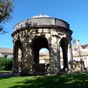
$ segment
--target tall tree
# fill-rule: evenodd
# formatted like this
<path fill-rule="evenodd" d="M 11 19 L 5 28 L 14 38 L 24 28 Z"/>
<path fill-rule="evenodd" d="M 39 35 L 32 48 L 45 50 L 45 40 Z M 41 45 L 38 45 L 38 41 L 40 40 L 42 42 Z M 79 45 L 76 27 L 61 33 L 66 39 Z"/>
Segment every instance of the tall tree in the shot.
<path fill-rule="evenodd" d="M 10 20 L 12 9 L 13 11 L 13 6 L 11 0 L 0 0 L 0 22 L 1 24 L 4 20 L 4 22 L 8 20 L 9 18 Z M 0 33 L 3 29 L 3 27 L 0 27 Z"/>

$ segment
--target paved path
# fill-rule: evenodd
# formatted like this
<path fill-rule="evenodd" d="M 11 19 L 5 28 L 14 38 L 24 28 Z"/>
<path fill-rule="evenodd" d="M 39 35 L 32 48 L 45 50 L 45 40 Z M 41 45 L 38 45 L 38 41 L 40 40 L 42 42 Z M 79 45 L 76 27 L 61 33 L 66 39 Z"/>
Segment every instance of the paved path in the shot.
<path fill-rule="evenodd" d="M 13 76 L 13 73 L 11 72 L 1 72 L 0 74 L 0 78 L 5 77 L 9 77 Z"/>

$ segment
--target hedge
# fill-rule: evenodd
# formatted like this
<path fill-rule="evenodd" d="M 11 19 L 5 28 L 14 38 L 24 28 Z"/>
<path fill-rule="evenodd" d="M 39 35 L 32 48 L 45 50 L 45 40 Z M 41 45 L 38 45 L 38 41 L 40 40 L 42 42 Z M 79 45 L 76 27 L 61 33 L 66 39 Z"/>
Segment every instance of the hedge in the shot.
<path fill-rule="evenodd" d="M 12 60 L 13 59 L 9 58 L 0 57 L 0 70 L 11 70 L 12 68 Z"/>

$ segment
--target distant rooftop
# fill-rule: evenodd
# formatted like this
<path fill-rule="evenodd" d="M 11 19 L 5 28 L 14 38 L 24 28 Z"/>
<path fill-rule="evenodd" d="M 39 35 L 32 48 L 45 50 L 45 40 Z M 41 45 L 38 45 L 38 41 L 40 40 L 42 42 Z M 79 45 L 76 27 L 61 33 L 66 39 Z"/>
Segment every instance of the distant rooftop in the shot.
<path fill-rule="evenodd" d="M 0 48 L 0 53 L 13 53 L 13 49 L 7 48 Z"/>

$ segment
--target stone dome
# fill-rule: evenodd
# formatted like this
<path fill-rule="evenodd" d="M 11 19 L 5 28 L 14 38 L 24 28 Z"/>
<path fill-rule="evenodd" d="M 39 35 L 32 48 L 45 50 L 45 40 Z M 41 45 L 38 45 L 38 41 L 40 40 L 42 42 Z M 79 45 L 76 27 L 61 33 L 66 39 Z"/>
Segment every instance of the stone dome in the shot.
<path fill-rule="evenodd" d="M 22 21 L 15 25 L 14 30 L 18 30 L 22 28 L 26 28 L 29 24 L 30 27 L 35 27 L 36 26 L 37 27 L 42 26 L 40 27 L 44 27 L 48 26 L 46 27 L 53 26 L 59 26 L 64 28 L 69 29 L 69 25 L 66 21 L 59 19 L 48 16 L 48 15 L 41 14 L 38 16 L 33 16 L 32 18 L 24 20 L 25 21 Z"/>

